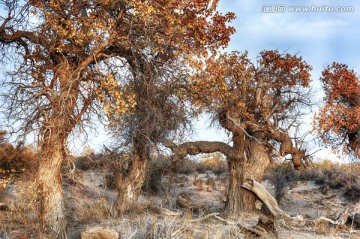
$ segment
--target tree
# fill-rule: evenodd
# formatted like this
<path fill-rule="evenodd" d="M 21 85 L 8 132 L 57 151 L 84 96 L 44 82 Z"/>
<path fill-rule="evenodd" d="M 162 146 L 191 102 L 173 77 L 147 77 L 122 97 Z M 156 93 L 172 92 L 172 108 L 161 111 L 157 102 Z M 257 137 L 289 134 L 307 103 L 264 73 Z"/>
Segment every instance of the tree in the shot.
<path fill-rule="evenodd" d="M 7 15 L 1 16 L 0 37 L 2 63 L 10 63 L 14 70 L 8 74 L 7 88 L 10 93 L 6 99 L 8 118 L 20 124 L 19 132 L 25 134 L 35 130 L 39 136 L 39 167 L 37 179 L 41 192 L 41 236 L 45 238 L 66 238 L 66 216 L 64 210 L 62 183 L 60 168 L 68 154 L 67 141 L 70 134 L 82 129 L 91 119 L 93 113 L 101 116 L 101 109 L 108 113 L 113 112 L 120 115 L 135 108 L 136 104 L 148 100 L 134 94 L 133 87 L 152 84 L 145 74 L 153 73 L 156 65 L 170 59 L 180 59 L 184 62 L 190 62 L 193 57 L 187 54 L 193 50 L 198 54 L 194 56 L 205 55 L 210 51 L 227 44 L 229 35 L 234 30 L 224 25 L 234 17 L 231 13 L 223 16 L 215 11 L 215 2 L 210 6 L 210 1 L 144 1 L 140 0 L 132 1 L 74 1 L 66 0 L 52 1 L 32 0 L 28 2 L 2 0 L 1 4 L 7 11 Z M 144 138 L 134 137 L 134 142 L 143 146 Z M 143 112 L 146 108 L 138 106 L 137 110 Z M 136 153 L 141 156 L 146 155 L 146 151 Z M 134 84 L 129 84 L 129 79 L 133 79 Z M 141 88 L 138 92 L 144 92 L 145 88 Z M 135 97 L 142 100 L 135 101 Z"/>
<path fill-rule="evenodd" d="M 192 70 L 202 68 L 199 59 L 208 57 L 208 53 L 213 54 L 221 47 L 225 47 L 234 29 L 225 24 L 235 17 L 230 13 L 222 15 L 216 11 L 217 1 L 202 0 L 198 1 L 146 1 L 137 3 L 136 19 L 138 35 L 142 37 L 132 49 L 134 61 L 130 63 L 131 72 L 127 88 L 134 96 L 135 108 L 131 111 L 119 115 L 114 112 L 110 113 L 111 122 L 110 129 L 119 140 L 124 141 L 122 145 L 130 148 L 129 160 L 114 171 L 116 183 L 119 192 L 116 207 L 119 214 L 131 210 L 139 195 L 145 179 L 150 159 L 150 152 L 151 146 L 165 142 L 169 136 L 187 122 L 186 103 L 179 96 L 180 84 L 188 78 Z"/>
<path fill-rule="evenodd" d="M 284 156 L 291 153 L 293 163 L 297 169 L 308 160 L 304 151 L 294 146 L 289 132 L 292 127 L 298 126 L 300 118 L 304 113 L 303 108 L 310 105 L 310 91 L 306 89 L 309 84 L 311 67 L 299 56 L 287 54 L 281 54 L 276 51 L 262 51 L 258 61 L 254 65 L 245 53 L 234 52 L 222 54 L 217 58 L 213 58 L 206 61 L 206 69 L 194 77 L 192 83 L 185 86 L 184 95 L 200 109 L 213 114 L 219 125 L 232 134 L 232 144 L 205 141 L 195 142 L 187 142 L 179 145 L 171 144 L 167 145 L 175 152 L 177 158 L 181 158 L 189 154 L 193 155 L 203 153 L 221 152 L 226 156 L 229 170 L 229 187 L 226 208 L 229 215 L 237 215 L 244 211 L 251 211 L 255 209 L 255 195 L 249 191 L 241 187 L 246 178 L 250 178 L 260 182 L 271 159 L 271 154 L 276 149 L 276 145 L 281 145 L 278 154 Z"/>
<path fill-rule="evenodd" d="M 321 108 L 317 116 L 315 116 L 315 126 L 317 129 L 318 134 L 324 143 L 330 145 L 335 149 L 338 149 L 340 145 L 347 154 L 352 152 L 355 157 L 360 158 L 360 83 L 358 75 L 346 65 L 333 62 L 333 64 L 328 66 L 322 73 L 322 77 L 320 78 L 325 94 L 324 99 L 325 103 Z"/>

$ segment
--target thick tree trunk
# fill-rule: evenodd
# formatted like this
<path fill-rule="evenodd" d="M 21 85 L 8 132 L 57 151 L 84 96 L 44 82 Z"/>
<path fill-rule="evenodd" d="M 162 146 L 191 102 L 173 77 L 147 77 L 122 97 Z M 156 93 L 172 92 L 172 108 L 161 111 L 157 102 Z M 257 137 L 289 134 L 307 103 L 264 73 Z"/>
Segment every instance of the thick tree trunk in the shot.
<path fill-rule="evenodd" d="M 241 187 L 244 182 L 245 178 L 245 165 L 243 161 L 238 158 L 228 159 L 229 175 L 229 186 L 225 212 L 230 216 L 237 216 L 244 212 L 250 212 L 255 210 L 255 201 L 256 199 L 253 193 Z"/>
<path fill-rule="evenodd" d="M 226 211 L 228 215 L 232 216 L 236 216 L 244 212 L 250 212 L 255 211 L 256 207 L 255 208 L 256 195 L 252 192 L 241 187 L 244 182 L 245 178 L 250 178 L 260 182 L 263 178 L 267 168 L 270 163 L 270 159 L 267 151 L 265 145 L 261 144 L 253 139 L 251 139 L 246 142 L 247 153 L 247 157 L 242 159 L 240 156 L 236 158 L 228 158 L 229 174 L 229 187 L 226 207 Z"/>
<path fill-rule="evenodd" d="M 38 175 L 38 181 L 41 193 L 42 193 L 41 197 L 40 222 L 40 226 L 41 237 L 45 239 L 67 239 L 66 230 L 67 224 L 65 212 L 63 194 L 61 172 L 61 166 L 64 159 L 64 155 L 62 149 L 61 142 L 54 141 L 54 143 L 42 148 L 40 154 L 40 161 Z"/>
<path fill-rule="evenodd" d="M 118 195 L 117 200 L 115 204 L 116 215 L 122 215 L 132 210 L 134 207 L 140 194 L 142 186 L 144 184 L 149 163 L 149 156 L 147 152 L 143 152 L 143 148 L 140 152 L 136 149 L 131 161 L 128 166 L 128 168 L 122 171 L 116 170 L 114 174 L 115 179 L 115 183 L 118 191 Z"/>

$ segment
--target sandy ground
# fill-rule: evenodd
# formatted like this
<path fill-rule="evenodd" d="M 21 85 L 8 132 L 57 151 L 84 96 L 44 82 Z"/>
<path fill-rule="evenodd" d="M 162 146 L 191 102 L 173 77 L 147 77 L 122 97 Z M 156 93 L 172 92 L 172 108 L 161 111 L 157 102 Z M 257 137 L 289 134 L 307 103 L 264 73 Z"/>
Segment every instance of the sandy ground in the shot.
<path fill-rule="evenodd" d="M 200 222 L 189 222 L 185 219 L 195 219 L 211 213 L 217 212 L 221 213 L 224 206 L 227 179 L 225 175 L 217 176 L 213 174 L 183 175 L 177 175 L 174 179 L 169 193 L 157 195 L 146 193 L 141 196 L 138 203 L 139 207 L 132 213 L 121 218 L 112 218 L 112 205 L 116 198 L 116 190 L 107 188 L 104 178 L 107 173 L 100 170 L 93 171 L 89 170 L 85 172 L 79 171 L 69 179 L 64 180 L 64 185 L 67 209 L 69 213 L 69 235 L 70 239 L 80 238 L 80 234 L 86 227 L 101 226 L 111 228 L 119 232 L 122 238 L 146 238 L 145 233 L 152 234 L 152 238 L 204 238 L 248 238 L 249 236 L 236 225 L 226 225 L 213 217 Z M 11 238 L 20 238 L 24 239 L 35 238 L 38 226 L 37 217 L 38 202 L 36 200 L 36 190 L 31 180 L 17 180 L 0 193 L 0 239 Z M 322 216 L 335 219 L 349 206 L 351 212 L 360 211 L 360 202 L 349 202 L 342 197 L 343 191 L 330 189 L 324 192 L 320 186 L 310 181 L 299 183 L 288 191 L 282 200 L 280 207 L 287 213 L 293 216 L 298 215 L 303 215 L 305 219 L 310 221 Z M 278 227 L 278 238 L 360 238 L 360 231 L 347 226 L 342 228 L 325 225 L 307 225 L 301 228 Z M 185 192 L 194 200 L 206 203 L 207 209 L 199 213 L 185 213 L 176 207 L 176 196 L 181 192 Z M 238 218 L 227 219 L 233 222 L 240 222 L 245 225 L 251 226 L 256 224 L 261 213 L 245 214 Z M 154 205 L 182 213 L 176 217 L 157 214 L 154 210 Z M 274 192 L 274 187 L 266 180 L 263 184 L 270 192 Z M 216 185 L 209 185 L 205 183 L 209 179 L 214 180 Z M 169 185 L 165 176 L 162 183 L 165 188 Z M 270 234 L 265 238 L 276 238 L 275 234 Z"/>

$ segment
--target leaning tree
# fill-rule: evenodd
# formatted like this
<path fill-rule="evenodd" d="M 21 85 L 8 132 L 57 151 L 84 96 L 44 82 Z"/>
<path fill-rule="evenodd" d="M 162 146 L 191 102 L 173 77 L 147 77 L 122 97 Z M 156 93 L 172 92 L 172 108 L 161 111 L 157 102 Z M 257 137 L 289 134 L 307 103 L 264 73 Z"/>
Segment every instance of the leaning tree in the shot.
<path fill-rule="evenodd" d="M 355 71 L 351 69 L 345 64 L 333 63 L 324 70 L 320 79 L 325 93 L 324 99 L 325 103 L 321 108 L 319 112 L 315 117 L 315 126 L 321 139 L 325 144 L 330 145 L 335 149 L 343 148 L 344 152 L 353 154 L 356 158 L 360 158 L 360 81 Z"/>
<path fill-rule="evenodd" d="M 229 186 L 227 199 L 226 210 L 229 215 L 237 215 L 244 211 L 251 211 L 255 209 L 255 195 L 242 187 L 244 180 L 248 178 L 261 181 L 270 162 L 272 152 L 277 151 L 282 157 L 291 153 L 294 166 L 299 169 L 307 159 L 304 151 L 294 146 L 290 133 L 291 128 L 296 126 L 304 113 L 303 108 L 310 105 L 310 92 L 307 88 L 309 84 L 311 67 L 299 56 L 288 54 L 281 54 L 276 51 L 264 51 L 260 53 L 257 63 L 252 63 L 246 53 L 235 52 L 222 54 L 217 58 L 213 58 L 206 61 L 206 69 L 193 77 L 192 83 L 184 85 L 183 95 L 199 109 L 212 114 L 221 127 L 232 135 L 232 143 L 202 141 L 188 142 L 178 145 L 171 143 L 167 144 L 175 153 L 176 157 L 181 158 L 189 154 L 193 155 L 204 153 L 220 152 L 226 156 L 229 170 Z"/>
<path fill-rule="evenodd" d="M 138 198 L 146 176 L 150 159 L 150 149 L 152 145 L 164 142 L 170 134 L 186 123 L 186 104 L 178 94 L 181 83 L 186 80 L 191 72 L 202 67 L 199 59 L 205 58 L 214 53 L 221 47 L 225 47 L 229 41 L 229 37 L 235 30 L 226 24 L 233 19 L 234 15 L 230 13 L 223 15 L 216 11 L 217 1 L 204 0 L 196 1 L 187 1 L 168 0 L 164 1 L 138 1 L 135 13 L 131 20 L 137 27 L 136 31 L 132 32 L 131 36 L 136 44 L 131 46 L 132 57 L 128 60 L 130 68 L 130 73 L 126 87 L 132 94 L 135 104 L 134 109 L 126 113 L 119 114 L 110 111 L 109 115 L 111 123 L 110 130 L 123 146 L 128 146 L 130 148 L 127 160 L 113 170 L 118 191 L 118 197 L 116 203 L 116 210 L 120 214 L 130 210 Z"/>

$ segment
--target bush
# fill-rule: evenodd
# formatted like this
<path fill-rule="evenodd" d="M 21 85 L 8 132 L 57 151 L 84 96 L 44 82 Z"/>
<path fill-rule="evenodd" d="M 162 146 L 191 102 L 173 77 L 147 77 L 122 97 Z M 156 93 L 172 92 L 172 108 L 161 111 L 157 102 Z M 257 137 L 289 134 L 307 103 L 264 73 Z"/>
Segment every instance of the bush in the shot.
<path fill-rule="evenodd" d="M 195 172 L 198 167 L 198 165 L 193 161 L 188 159 L 184 159 L 179 161 L 176 163 L 176 168 L 175 172 L 181 174 L 191 174 L 195 173 Z"/>
<path fill-rule="evenodd" d="M 313 180 L 317 184 L 326 186 L 333 189 L 339 189 L 341 188 L 345 190 L 345 196 L 350 200 L 359 196 L 360 189 L 359 180 L 356 175 L 359 175 L 360 169 L 357 164 L 350 165 L 333 163 L 329 161 L 325 161 L 318 164 L 313 163 L 311 167 L 299 170 L 295 170 L 291 164 L 281 164 L 276 167 L 269 170 L 265 177 L 265 178 L 272 182 L 276 189 L 275 196 L 278 201 L 279 202 L 289 188 L 293 186 L 298 180 L 307 181 Z"/>
<path fill-rule="evenodd" d="M 298 181 L 300 180 L 300 172 L 296 170 L 294 170 L 290 165 L 290 168 L 288 164 L 282 164 L 278 166 L 269 170 L 264 179 L 268 179 L 275 187 L 275 197 L 279 204 L 281 200 L 288 190 L 290 188 Z"/>
<path fill-rule="evenodd" d="M 215 154 L 210 154 L 202 158 L 199 163 L 197 169 L 198 172 L 201 173 L 208 171 L 211 171 L 215 173 L 216 175 L 220 175 L 228 171 L 228 166 L 226 161 L 222 155 L 223 154 L 217 153 L 213 153 Z"/>
<path fill-rule="evenodd" d="M 355 203 L 359 200 L 360 196 L 360 185 L 356 184 L 352 184 L 350 188 L 349 188 L 345 191 L 344 196 L 345 198 L 351 201 L 354 201 Z"/>
<path fill-rule="evenodd" d="M 112 190 L 116 188 L 115 180 L 113 174 L 108 174 L 104 176 L 103 181 L 103 185 L 105 188 L 110 189 Z"/>
<path fill-rule="evenodd" d="M 76 168 L 80 170 L 85 171 L 89 170 L 95 166 L 95 162 L 92 160 L 90 156 L 80 156 L 75 160 L 75 164 Z"/>
<path fill-rule="evenodd" d="M 36 161 L 35 157 L 35 153 L 32 152 L 30 148 L 25 146 L 23 141 L 18 142 L 16 147 L 9 143 L 5 137 L 6 135 L 6 131 L 0 131 L 0 174 L 19 173 L 23 172 L 27 169 L 31 168 L 35 165 Z"/>

